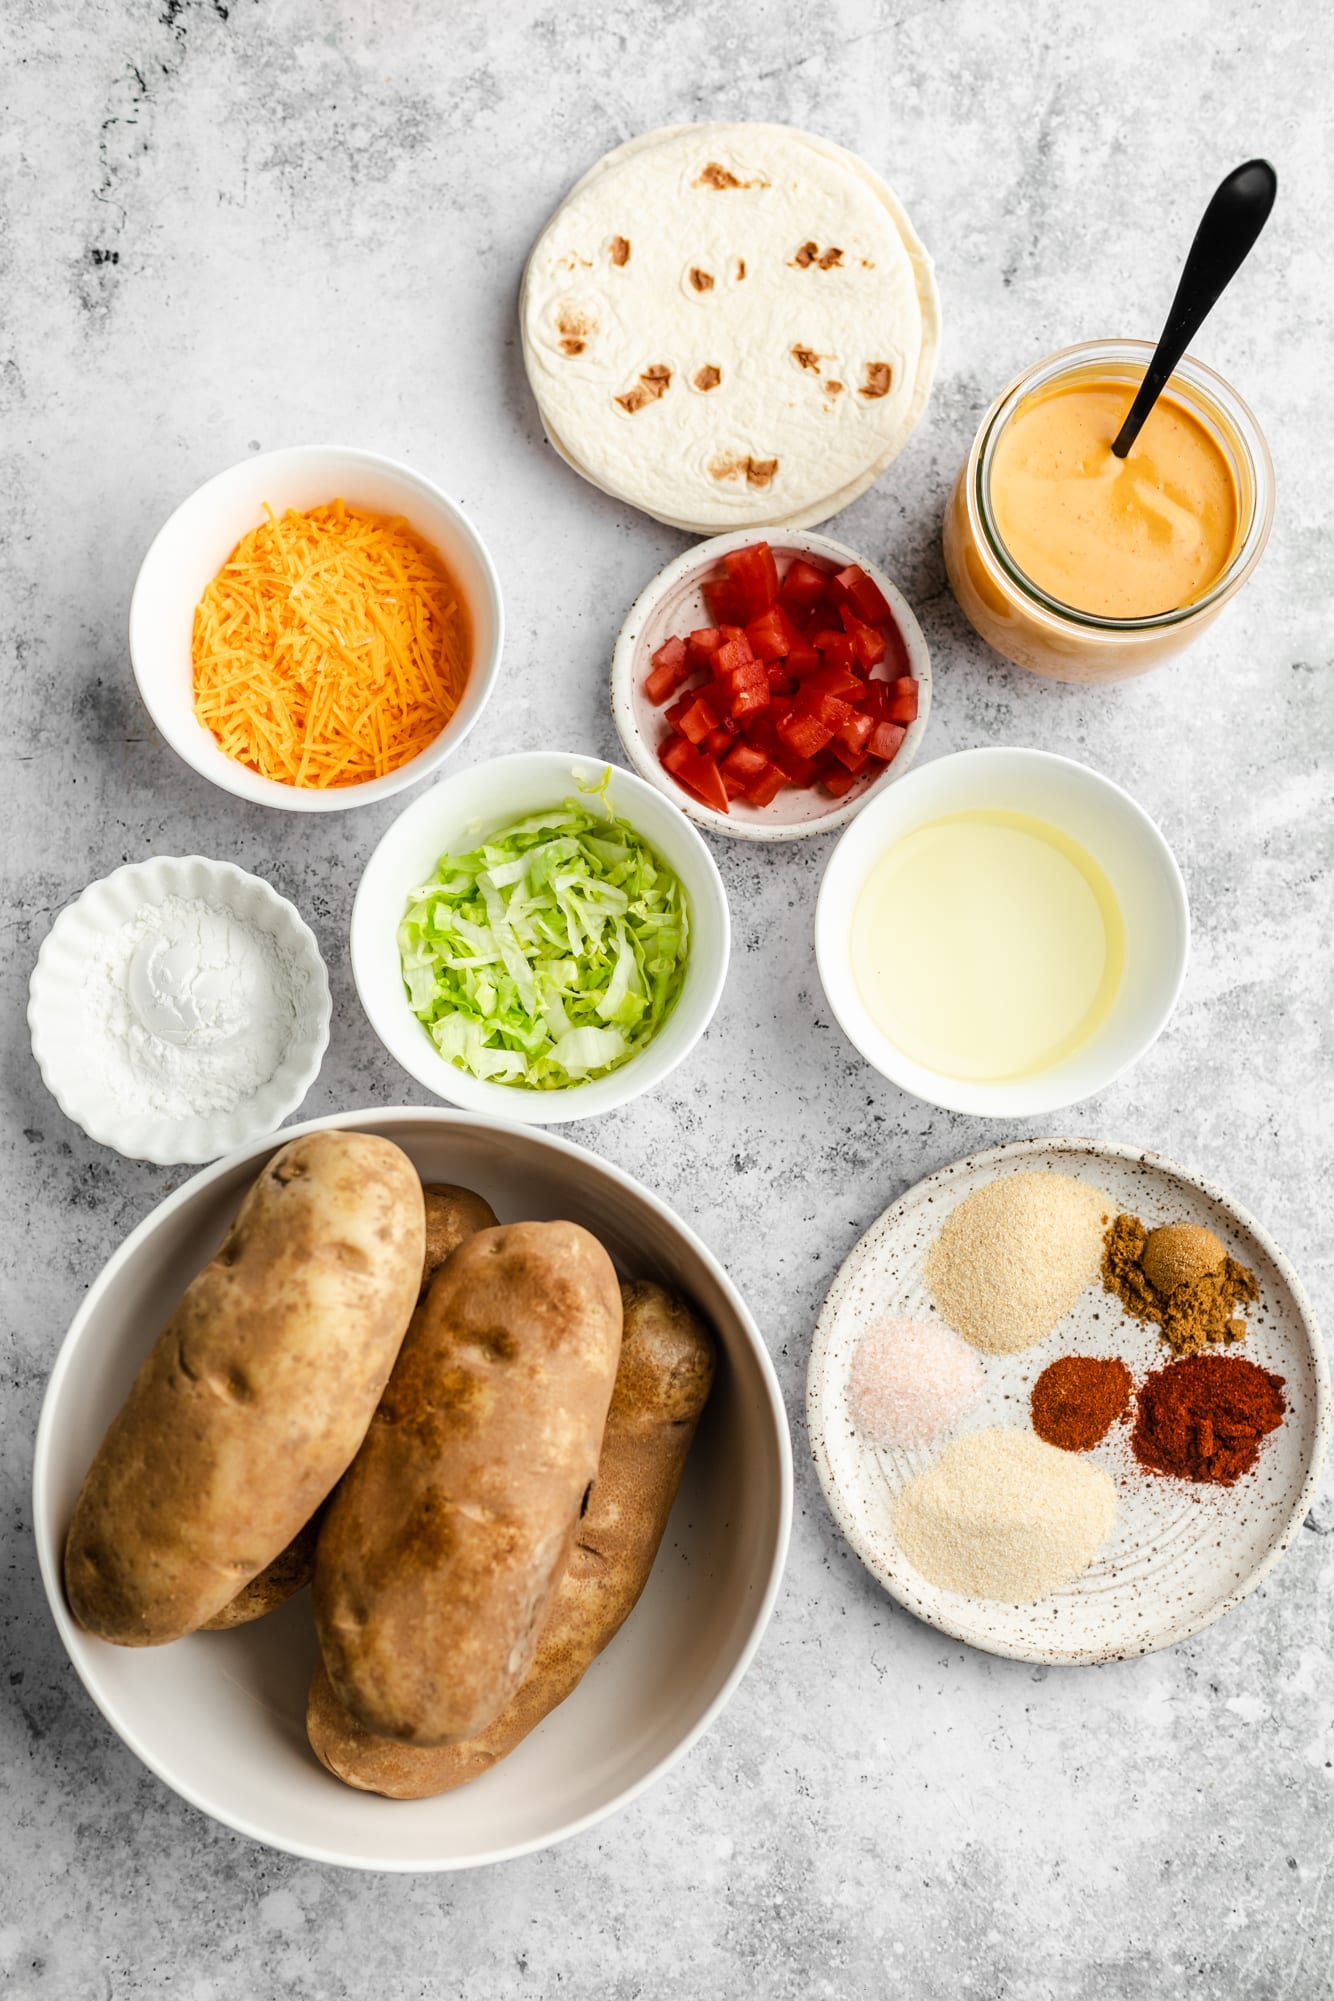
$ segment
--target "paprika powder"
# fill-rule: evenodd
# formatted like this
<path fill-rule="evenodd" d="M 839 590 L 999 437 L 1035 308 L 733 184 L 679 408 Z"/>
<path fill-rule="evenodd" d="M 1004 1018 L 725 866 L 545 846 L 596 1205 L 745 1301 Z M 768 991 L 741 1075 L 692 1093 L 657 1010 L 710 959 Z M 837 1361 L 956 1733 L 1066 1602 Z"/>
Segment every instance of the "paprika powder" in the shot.
<path fill-rule="evenodd" d="M 1240 1357 L 1200 1354 L 1177 1361 L 1150 1375 L 1139 1389 L 1136 1420 L 1130 1443 L 1137 1461 L 1149 1471 L 1195 1482 L 1230 1486 L 1255 1466 L 1263 1437 L 1281 1426 L 1286 1410 L 1282 1378 Z"/>
<path fill-rule="evenodd" d="M 1121 1359 L 1067 1356 L 1052 1362 L 1039 1376 L 1032 1391 L 1030 1404 L 1033 1427 L 1041 1439 L 1066 1451 L 1087 1451 L 1097 1444 L 1128 1407 L 1132 1384 L 1130 1371 Z"/>

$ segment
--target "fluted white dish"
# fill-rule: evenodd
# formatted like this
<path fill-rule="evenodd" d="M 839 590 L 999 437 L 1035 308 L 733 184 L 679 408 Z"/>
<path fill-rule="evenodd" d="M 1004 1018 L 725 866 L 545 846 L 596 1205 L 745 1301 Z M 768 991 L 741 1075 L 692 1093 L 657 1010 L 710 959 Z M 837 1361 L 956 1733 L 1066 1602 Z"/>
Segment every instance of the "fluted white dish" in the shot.
<path fill-rule="evenodd" d="M 277 1128 L 300 1104 L 318 1073 L 329 1038 L 331 1003 L 327 974 L 315 936 L 293 905 L 266 882 L 230 863 L 203 857 L 156 857 L 120 868 L 92 884 L 60 912 L 43 943 L 30 980 L 28 1017 L 33 1053 L 43 1081 L 64 1114 L 94 1140 L 129 1157 L 164 1165 L 207 1162 Z M 293 1030 L 279 1066 L 256 1092 L 228 1112 L 196 1112 L 185 1118 L 166 1117 L 145 1106 L 128 1108 L 114 1097 L 106 1083 L 85 999 L 89 961 L 104 943 L 145 908 L 175 897 L 223 908 L 270 936 L 295 969 L 296 1008 Z"/>

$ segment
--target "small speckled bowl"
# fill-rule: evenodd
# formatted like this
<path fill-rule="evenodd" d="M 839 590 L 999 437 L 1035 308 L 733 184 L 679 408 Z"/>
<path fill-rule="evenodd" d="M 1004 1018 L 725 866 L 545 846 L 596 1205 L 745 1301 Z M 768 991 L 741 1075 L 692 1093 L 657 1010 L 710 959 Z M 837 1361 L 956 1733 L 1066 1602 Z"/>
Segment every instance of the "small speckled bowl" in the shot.
<path fill-rule="evenodd" d="M 159 857 L 126 865 L 88 887 L 58 915 L 41 948 L 31 979 L 28 1018 L 33 1050 L 43 1081 L 65 1114 L 95 1141 L 130 1157 L 163 1165 L 207 1162 L 273 1131 L 299 1106 L 318 1073 L 328 1041 L 331 1012 L 328 978 L 316 939 L 293 905 L 262 880 L 230 863 L 197 857 Z M 173 896 L 231 911 L 271 937 L 292 963 L 297 1000 L 293 1033 L 279 1067 L 257 1092 L 227 1113 L 198 1113 L 183 1119 L 165 1118 L 146 1108 L 128 1108 L 110 1095 L 90 1039 L 85 995 L 88 965 L 98 946 L 144 910 Z"/>
<path fill-rule="evenodd" d="M 704 829 L 742 839 L 766 842 L 787 841 L 830 831 L 846 824 L 870 800 L 901 777 L 911 766 L 919 750 L 930 714 L 932 685 L 930 657 L 922 631 L 905 598 L 883 571 L 852 549 L 825 537 L 803 531 L 776 529 L 767 535 L 753 530 L 714 537 L 685 552 L 655 577 L 632 606 L 616 643 L 611 670 L 611 706 L 618 733 L 632 767 Z M 816 787 L 783 789 L 766 808 L 736 798 L 726 816 L 707 806 L 679 787 L 659 761 L 658 748 L 668 730 L 662 711 L 650 702 L 644 690 L 652 653 L 670 637 L 713 623 L 702 596 L 702 584 L 720 574 L 723 556 L 767 539 L 782 573 L 792 558 L 800 555 L 837 570 L 856 563 L 873 579 L 890 605 L 919 688 L 919 708 L 892 763 L 868 773 L 840 800 Z"/>
<path fill-rule="evenodd" d="M 1150 1152 L 1074 1138 L 1025 1140 L 987 1150 L 941 1169 L 905 1193 L 873 1224 L 847 1258 L 829 1290 L 815 1333 L 808 1371 L 808 1421 L 812 1452 L 831 1512 L 858 1556 L 889 1594 L 921 1620 L 980 1649 L 1026 1661 L 1070 1666 L 1136 1656 L 1175 1644 L 1213 1623 L 1259 1585 L 1294 1539 L 1315 1498 L 1330 1430 L 1330 1374 L 1308 1302 L 1294 1269 L 1258 1223 L 1214 1186 Z M 1129 1422 L 1118 1422 L 1088 1456 L 1114 1479 L 1118 1506 L 1117 1522 L 1089 1568 L 1069 1585 L 1029 1603 L 989 1601 L 935 1587 L 909 1563 L 894 1537 L 891 1508 L 899 1490 L 932 1463 L 946 1439 L 921 1450 L 876 1449 L 858 1430 L 847 1402 L 850 1360 L 872 1322 L 892 1314 L 927 1320 L 938 1313 L 924 1281 L 924 1259 L 951 1210 L 981 1186 L 1014 1172 L 1068 1174 L 1107 1193 L 1114 1211 L 1138 1215 L 1149 1227 L 1180 1220 L 1208 1226 L 1260 1282 L 1238 1355 L 1282 1376 L 1288 1411 L 1281 1427 L 1262 1441 L 1257 1466 L 1229 1489 L 1149 1474 L 1132 1458 Z M 1051 1333 L 1018 1354 L 982 1354 L 984 1394 L 950 1436 L 989 1426 L 1029 1427 L 1031 1387 L 1046 1365 L 1064 1355 L 1117 1356 L 1129 1366 L 1136 1385 L 1174 1358 L 1155 1326 L 1134 1320 L 1095 1280 Z"/>

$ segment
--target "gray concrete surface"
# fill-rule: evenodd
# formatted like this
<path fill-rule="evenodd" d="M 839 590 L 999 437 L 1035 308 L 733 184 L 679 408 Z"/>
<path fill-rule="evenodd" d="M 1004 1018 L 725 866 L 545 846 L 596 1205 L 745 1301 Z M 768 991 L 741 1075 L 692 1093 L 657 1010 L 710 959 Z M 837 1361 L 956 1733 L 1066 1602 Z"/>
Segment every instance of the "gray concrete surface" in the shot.
<path fill-rule="evenodd" d="M 0 1603 L 0 1971 L 12 2001 L 83 1997 L 625 1996 L 863 1996 L 1284 2001 L 1329 1994 L 1334 1925 L 1334 1506 L 1328 1496 L 1267 1586 L 1217 1628 L 1165 1655 L 1094 1671 L 1043 1672 L 960 1649 L 891 1606 L 833 1531 L 806 1456 L 800 1411 L 808 1337 L 828 1280 L 867 1223 L 921 1173 L 1007 1134 L 909 1102 L 859 1063 L 821 1004 L 810 936 L 825 845 L 717 848 L 737 923 L 732 977 L 707 1042 L 656 1096 L 573 1135 L 643 1177 L 702 1230 L 747 1293 L 779 1364 L 797 1439 L 798 1513 L 785 1595 L 753 1671 L 721 1723 L 662 1786 L 588 1837 L 514 1866 L 457 1879 L 360 1879 L 269 1854 L 203 1819 L 147 1775 L 91 1709 L 47 1620 L 30 1543 L 29 1471 L 39 1398 L 64 1327 L 104 1257 L 179 1175 L 120 1160 L 67 1124 L 40 1087 L 22 1020 L 28 971 L 54 912 L 95 875 L 153 851 L 224 855 L 268 875 L 316 926 L 334 978 L 334 1038 L 308 1113 L 418 1096 L 363 1024 L 346 963 L 346 922 L 359 867 L 394 808 L 312 820 L 243 808 L 190 774 L 156 739 L 132 687 L 124 632 L 139 557 L 177 499 L 250 450 L 331 437 L 391 451 L 434 475 L 469 507 L 499 561 L 511 623 L 503 686 L 464 756 L 553 742 L 613 754 L 604 674 L 626 603 L 685 540 L 591 491 L 544 445 L 518 360 L 514 296 L 525 249 L 563 189 L 610 145 L 657 124 L 712 115 L 790 120 L 858 149 L 896 185 L 936 258 L 946 314 L 942 365 L 927 422 L 895 468 L 833 526 L 898 577 L 927 629 L 938 676 L 927 754 L 983 743 L 1035 744 L 1080 756 L 1125 783 L 1167 830 L 1188 876 L 1198 930 L 1185 996 L 1166 1035 L 1130 1078 L 1077 1112 L 1037 1124 L 1156 1147 L 1221 1182 L 1268 1224 L 1331 1317 L 1330 333 L 1329 12 L 1294 1 L 951 4 L 429 4 L 427 0 L 9 0 L 0 17 L 6 111 L 0 122 L 0 626 L 3 630 L 3 960 L 4 1588 Z M 945 586 L 938 534 L 944 496 L 982 407 L 1021 364 L 1075 337 L 1155 332 L 1198 212 L 1221 172 L 1256 151 L 1277 161 L 1281 202 L 1260 251 L 1198 345 L 1252 400 L 1275 448 L 1280 508 L 1270 553 L 1242 600 L 1192 655 L 1139 683 L 1101 693 L 1037 684 L 987 654 L 965 629 Z"/>

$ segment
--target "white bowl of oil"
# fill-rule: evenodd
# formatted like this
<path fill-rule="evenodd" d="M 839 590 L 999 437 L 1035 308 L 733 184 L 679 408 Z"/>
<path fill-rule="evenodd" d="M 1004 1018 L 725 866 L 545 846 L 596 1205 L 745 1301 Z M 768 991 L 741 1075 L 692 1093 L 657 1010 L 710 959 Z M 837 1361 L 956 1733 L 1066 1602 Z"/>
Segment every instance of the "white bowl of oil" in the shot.
<path fill-rule="evenodd" d="M 816 954 L 825 995 L 844 1032 L 875 1069 L 918 1099 L 961 1113 L 1014 1119 L 1056 1111 L 1098 1093 L 1134 1064 L 1162 1032 L 1179 997 L 1189 952 L 1189 909 L 1180 870 L 1160 829 L 1123 789 L 1085 765 L 1034 749 L 988 748 L 961 752 L 920 767 L 866 806 L 836 846 L 824 874 L 816 915 Z"/>

